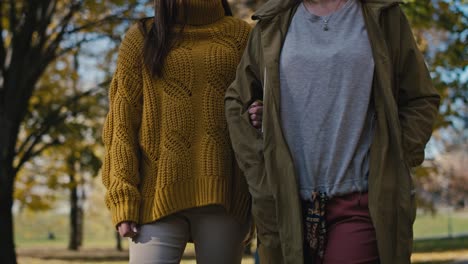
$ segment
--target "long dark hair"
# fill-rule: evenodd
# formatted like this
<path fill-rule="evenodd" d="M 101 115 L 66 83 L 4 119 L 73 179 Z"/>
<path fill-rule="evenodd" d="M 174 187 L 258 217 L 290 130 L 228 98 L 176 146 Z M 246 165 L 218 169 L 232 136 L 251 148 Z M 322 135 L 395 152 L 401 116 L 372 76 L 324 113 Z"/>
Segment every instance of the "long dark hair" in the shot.
<path fill-rule="evenodd" d="M 154 0 L 155 9 L 153 21 L 149 30 L 147 30 L 146 25 L 149 18 L 143 19 L 140 22 L 140 27 L 145 36 L 143 53 L 144 59 L 144 63 L 153 76 L 161 76 L 163 67 L 165 60 L 173 46 L 174 42 L 183 30 L 184 26 L 184 22 L 182 23 L 180 32 L 173 32 L 174 25 L 177 23 L 177 19 L 180 11 L 178 6 L 182 6 L 185 10 L 187 0 Z M 226 16 L 232 16 L 232 11 L 227 1 L 228 0 L 221 0 L 224 8 Z M 181 1 L 182 5 L 178 4 L 178 1 Z"/>

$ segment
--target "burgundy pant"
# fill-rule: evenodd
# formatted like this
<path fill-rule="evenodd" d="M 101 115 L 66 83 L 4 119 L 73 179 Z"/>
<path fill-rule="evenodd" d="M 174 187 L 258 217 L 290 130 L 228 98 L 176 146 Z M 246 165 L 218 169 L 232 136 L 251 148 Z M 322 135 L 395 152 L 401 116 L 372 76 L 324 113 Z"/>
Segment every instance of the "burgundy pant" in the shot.
<path fill-rule="evenodd" d="M 368 193 L 355 193 L 347 195 L 333 198 L 327 202 L 326 210 L 327 240 L 323 259 L 308 255 L 305 251 L 305 264 L 319 263 L 330 264 L 372 264 L 379 263 L 379 259 L 375 231 L 370 216 L 368 208 Z"/>

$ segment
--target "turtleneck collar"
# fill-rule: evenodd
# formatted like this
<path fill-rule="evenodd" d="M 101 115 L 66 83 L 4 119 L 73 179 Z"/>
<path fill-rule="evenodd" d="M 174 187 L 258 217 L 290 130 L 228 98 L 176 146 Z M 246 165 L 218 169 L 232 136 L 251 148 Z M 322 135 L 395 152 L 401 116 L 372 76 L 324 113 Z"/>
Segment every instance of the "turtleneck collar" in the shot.
<path fill-rule="evenodd" d="M 180 22 L 183 21 L 185 15 L 185 21 L 187 25 L 204 25 L 213 23 L 225 16 L 225 12 L 221 0 L 185 0 L 186 4 L 185 5 L 187 9 L 186 16 L 184 13 L 184 9 L 181 3 L 178 21 Z"/>

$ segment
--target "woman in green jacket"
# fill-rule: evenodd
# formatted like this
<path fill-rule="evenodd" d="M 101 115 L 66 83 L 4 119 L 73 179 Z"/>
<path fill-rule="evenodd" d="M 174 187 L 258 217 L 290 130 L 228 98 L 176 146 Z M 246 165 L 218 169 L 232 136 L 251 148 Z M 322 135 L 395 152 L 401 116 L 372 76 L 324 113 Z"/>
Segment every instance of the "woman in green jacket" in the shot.
<path fill-rule="evenodd" d="M 261 262 L 269 263 L 410 263 L 412 240 L 412 227 L 415 217 L 414 190 L 409 168 L 419 165 L 424 160 L 424 147 L 430 137 L 440 98 L 433 87 L 422 55 L 418 50 L 406 18 L 396 0 L 271 0 L 253 16 L 259 22 L 252 32 L 235 80 L 226 93 L 226 113 L 232 142 L 239 163 L 245 174 L 253 200 L 252 211 L 257 227 Z M 264 102 L 250 107 L 255 100 Z"/>

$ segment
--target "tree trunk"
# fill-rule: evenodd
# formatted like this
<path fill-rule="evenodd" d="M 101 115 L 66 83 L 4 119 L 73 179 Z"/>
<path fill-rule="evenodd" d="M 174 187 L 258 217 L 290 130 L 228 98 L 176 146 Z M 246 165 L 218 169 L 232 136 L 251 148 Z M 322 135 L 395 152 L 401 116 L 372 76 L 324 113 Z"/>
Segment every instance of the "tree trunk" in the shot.
<path fill-rule="evenodd" d="M 78 195 L 76 182 L 74 177 L 74 173 L 70 173 L 70 183 L 71 187 L 70 192 L 70 232 L 68 249 L 71 250 L 77 251 L 79 248 L 80 243 L 79 238 L 79 216 L 78 199 Z"/>
<path fill-rule="evenodd" d="M 13 202 L 13 187 L 15 175 L 13 167 L 14 145 L 11 141 L 15 139 L 11 137 L 11 123 L 7 118 L 5 112 L 0 109 L 0 262 L 6 264 L 16 264 L 16 257 L 14 241 L 13 222 L 12 208 Z"/>
<path fill-rule="evenodd" d="M 82 247 L 84 239 L 84 225 L 85 225 L 84 221 L 85 217 L 84 208 L 84 204 L 86 200 L 86 194 L 84 186 L 83 188 L 84 183 L 81 183 L 82 187 L 80 188 L 81 190 L 81 194 L 79 198 L 79 204 L 78 202 L 79 208 L 78 206 L 79 212 L 79 246 Z"/>
<path fill-rule="evenodd" d="M 116 234 L 116 250 L 119 251 L 123 251 L 122 242 L 122 240 L 120 235 L 117 231 L 115 234 Z"/>
<path fill-rule="evenodd" d="M 11 169 L 8 168 L 10 164 L 6 164 L 3 160 L 0 164 L 0 223 L 0 259 L 3 264 L 16 264 L 16 257 L 14 241 L 12 208 L 13 202 L 13 179 L 14 177 Z"/>
<path fill-rule="evenodd" d="M 77 223 L 78 230 L 77 239 L 78 243 L 78 247 L 82 247 L 83 243 L 84 231 L 84 214 L 83 209 L 81 204 L 79 204 L 78 209 L 78 214 L 77 219 L 78 225 Z"/>

